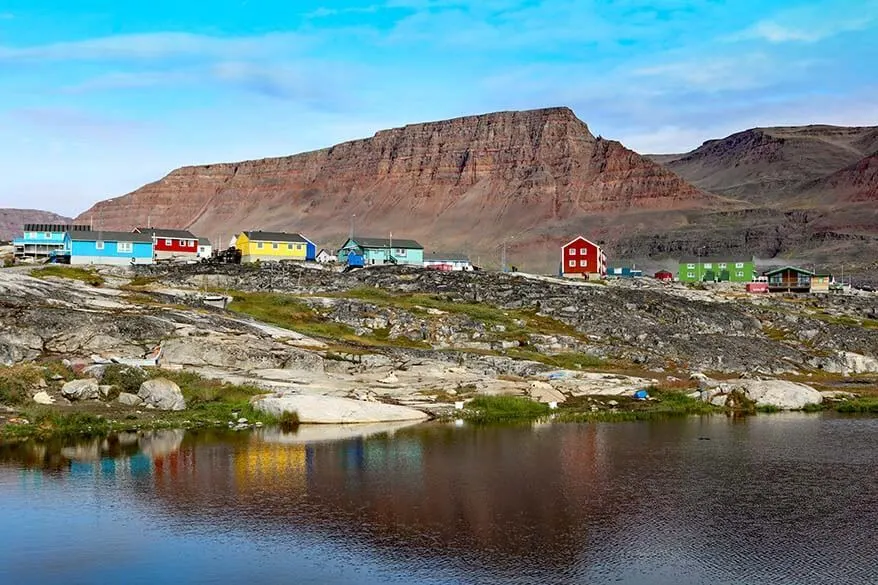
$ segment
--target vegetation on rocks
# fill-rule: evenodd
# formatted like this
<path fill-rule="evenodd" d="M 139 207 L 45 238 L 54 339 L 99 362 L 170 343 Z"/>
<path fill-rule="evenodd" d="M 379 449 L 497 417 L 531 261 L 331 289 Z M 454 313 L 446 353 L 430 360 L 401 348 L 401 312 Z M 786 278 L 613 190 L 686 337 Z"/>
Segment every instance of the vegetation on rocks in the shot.
<path fill-rule="evenodd" d="M 77 280 L 93 286 L 101 286 L 105 283 L 105 279 L 99 274 L 89 269 L 55 264 L 33 269 L 30 273 L 33 277 L 39 278 L 56 277 Z"/>
<path fill-rule="evenodd" d="M 460 416 L 466 420 L 481 423 L 500 422 L 521 419 L 537 419 L 548 415 L 551 411 L 548 405 L 537 402 L 525 397 L 517 396 L 478 396 L 469 402 Z"/>
<path fill-rule="evenodd" d="M 31 399 L 30 389 L 43 380 L 43 372 L 39 367 L 33 364 L 20 364 L 15 366 L 0 367 L 0 404 L 13 405 L 27 404 Z"/>

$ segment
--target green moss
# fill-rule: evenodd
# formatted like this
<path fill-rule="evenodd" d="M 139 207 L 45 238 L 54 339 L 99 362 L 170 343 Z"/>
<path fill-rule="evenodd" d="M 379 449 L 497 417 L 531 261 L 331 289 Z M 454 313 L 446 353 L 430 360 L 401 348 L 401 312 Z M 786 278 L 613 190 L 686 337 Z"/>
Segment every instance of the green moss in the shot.
<path fill-rule="evenodd" d="M 470 401 L 460 415 L 462 419 L 481 423 L 506 421 L 520 419 L 534 419 L 547 416 L 551 411 L 547 405 L 519 396 L 479 396 Z"/>
<path fill-rule="evenodd" d="M 878 398 L 874 397 L 863 397 L 858 399 L 837 403 L 832 407 L 837 413 L 852 414 L 878 414 Z"/>
<path fill-rule="evenodd" d="M 112 364 L 107 366 L 101 379 L 101 384 L 112 385 L 122 392 L 137 394 L 142 383 L 148 379 L 147 373 L 141 368 L 119 364 Z"/>
<path fill-rule="evenodd" d="M 0 404 L 13 405 L 28 404 L 31 397 L 30 390 L 43 379 L 43 372 L 38 366 L 31 364 L 21 364 L 7 367 L 0 367 Z"/>
<path fill-rule="evenodd" d="M 611 365 L 607 361 L 600 357 L 581 353 L 565 353 L 553 355 L 548 355 L 526 349 L 516 348 L 505 351 L 507 356 L 517 359 L 536 361 L 559 369 L 576 370 L 603 368 Z"/>
<path fill-rule="evenodd" d="M 37 278 L 57 277 L 81 281 L 94 286 L 102 286 L 105 282 L 104 278 L 99 274 L 91 270 L 85 268 L 62 265 L 49 265 L 44 267 L 38 268 L 31 270 L 30 275 Z"/>

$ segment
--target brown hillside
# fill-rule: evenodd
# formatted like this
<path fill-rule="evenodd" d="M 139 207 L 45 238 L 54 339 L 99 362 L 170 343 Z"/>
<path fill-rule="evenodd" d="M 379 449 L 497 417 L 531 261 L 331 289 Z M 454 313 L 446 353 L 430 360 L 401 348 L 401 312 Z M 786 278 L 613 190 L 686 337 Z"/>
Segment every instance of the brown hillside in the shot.
<path fill-rule="evenodd" d="M 801 127 L 757 128 L 737 133 L 722 139 L 708 141 L 690 153 L 678 155 L 656 155 L 650 157 L 698 187 L 711 192 L 758 203 L 783 205 L 785 197 L 797 195 L 803 183 L 820 179 L 854 163 L 878 148 L 878 127 L 845 127 L 814 125 Z"/>
<path fill-rule="evenodd" d="M 0 209 L 0 240 L 10 240 L 21 235 L 24 224 L 29 223 L 62 224 L 68 224 L 72 221 L 70 218 L 46 211 L 27 209 Z"/>
<path fill-rule="evenodd" d="M 182 168 L 125 196 L 101 202 L 78 217 L 80 221 L 93 220 L 107 229 L 127 229 L 146 222 L 169 227 L 190 227 L 198 233 L 225 242 L 237 231 L 253 228 L 302 231 L 323 243 L 335 244 L 347 234 L 353 214 L 357 233 L 380 236 L 392 231 L 395 235 L 419 239 L 430 249 L 466 249 L 493 257 L 503 238 L 512 238 L 523 251 L 529 242 L 541 242 L 537 259 L 554 258 L 556 243 L 588 227 L 610 233 L 620 214 L 637 213 L 646 224 L 685 223 L 688 211 L 715 208 L 721 200 L 696 189 L 671 172 L 615 142 L 594 137 L 584 123 L 565 107 L 522 112 L 505 112 L 402 127 L 318 151 L 288 157 Z"/>

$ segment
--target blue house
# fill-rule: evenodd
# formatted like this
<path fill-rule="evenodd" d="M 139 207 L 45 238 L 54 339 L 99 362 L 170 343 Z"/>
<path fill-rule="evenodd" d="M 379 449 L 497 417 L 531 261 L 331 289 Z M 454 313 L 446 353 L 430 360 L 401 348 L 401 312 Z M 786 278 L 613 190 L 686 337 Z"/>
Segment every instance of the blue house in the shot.
<path fill-rule="evenodd" d="M 82 231 L 88 231 L 90 226 L 84 225 L 47 224 L 25 224 L 22 236 L 13 240 L 15 258 L 46 258 L 58 254 L 64 250 L 66 233 L 71 230 Z"/>
<path fill-rule="evenodd" d="M 64 254 L 69 257 L 69 264 L 108 264 L 113 265 L 154 264 L 152 235 L 133 232 L 115 232 L 97 230 L 93 231 L 68 231 L 64 240 Z"/>
<path fill-rule="evenodd" d="M 641 269 L 637 269 L 633 267 L 623 266 L 607 268 L 607 277 L 624 278 L 638 278 L 643 276 L 643 273 Z"/>
<path fill-rule="evenodd" d="M 414 240 L 391 238 L 380 238 L 354 237 L 347 240 L 338 253 L 338 262 L 354 266 L 392 264 L 398 264 L 424 266 L 424 255 L 423 246 Z"/>

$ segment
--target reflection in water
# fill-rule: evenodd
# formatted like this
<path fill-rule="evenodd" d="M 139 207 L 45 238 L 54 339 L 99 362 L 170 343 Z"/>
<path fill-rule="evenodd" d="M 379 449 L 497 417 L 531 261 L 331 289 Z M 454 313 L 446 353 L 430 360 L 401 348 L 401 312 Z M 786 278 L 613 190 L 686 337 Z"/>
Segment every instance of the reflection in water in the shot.
<path fill-rule="evenodd" d="M 145 572 L 154 580 L 192 573 L 188 582 L 230 581 L 238 553 L 257 559 L 262 582 L 289 582 L 288 575 L 312 576 L 318 583 L 408 582 L 569 583 L 855 583 L 878 582 L 878 557 L 873 544 L 878 536 L 878 453 L 870 446 L 878 420 L 791 415 L 731 420 L 712 418 L 649 423 L 486 427 L 438 425 L 337 430 L 342 440 L 296 434 L 267 430 L 255 434 L 169 431 L 119 435 L 90 441 L 37 443 L 0 447 L 0 494 L 32 505 L 29 496 L 58 500 L 54 513 L 62 515 L 80 489 L 96 494 L 93 514 L 110 498 L 119 509 L 102 522 L 145 527 L 123 540 L 135 547 L 155 546 L 146 534 L 156 530 L 176 542 L 176 550 L 192 546 L 198 551 Z M 118 567 L 121 572 L 141 562 L 138 555 Z M 20 523 L 30 520 L 26 506 L 18 515 Z M 9 550 L 16 542 L 0 541 Z"/>

